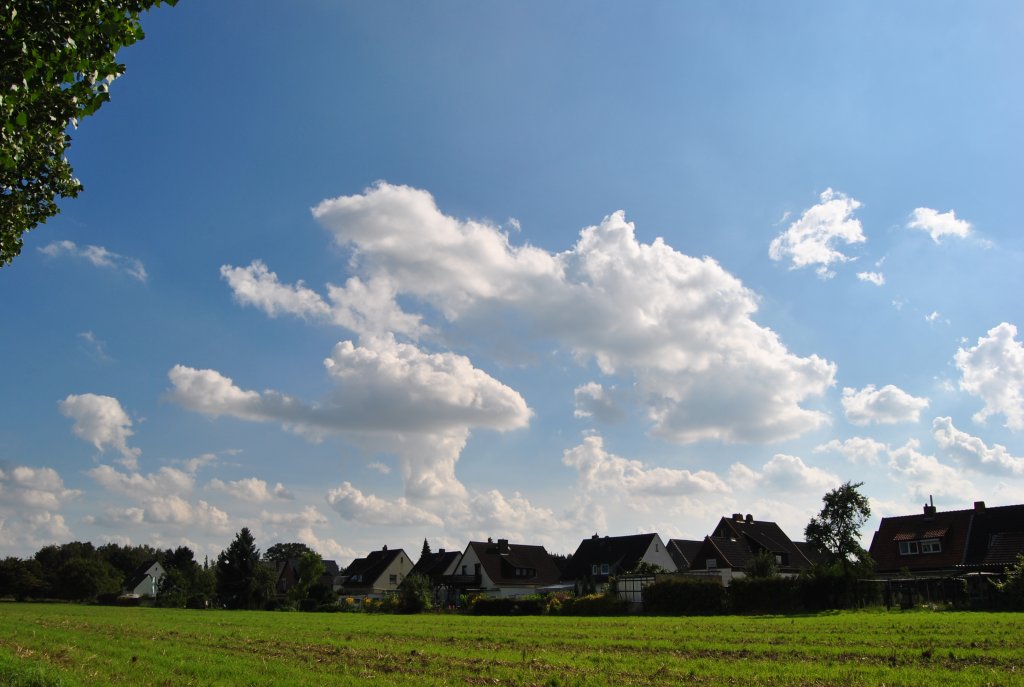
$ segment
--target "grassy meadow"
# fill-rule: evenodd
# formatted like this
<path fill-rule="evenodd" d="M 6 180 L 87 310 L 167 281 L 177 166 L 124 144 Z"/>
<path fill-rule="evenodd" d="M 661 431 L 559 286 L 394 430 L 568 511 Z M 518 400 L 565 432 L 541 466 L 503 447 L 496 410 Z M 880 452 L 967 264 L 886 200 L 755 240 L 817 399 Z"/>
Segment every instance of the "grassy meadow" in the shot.
<path fill-rule="evenodd" d="M 566 617 L 479 617 L 455 615 L 392 615 L 203 611 L 0 603 L 0 685 L 541 685 L 888 685 L 951 687 L 959 685 L 1024 685 L 1024 614 L 910 611 L 833 613 L 807 616 L 570 618 Z"/>

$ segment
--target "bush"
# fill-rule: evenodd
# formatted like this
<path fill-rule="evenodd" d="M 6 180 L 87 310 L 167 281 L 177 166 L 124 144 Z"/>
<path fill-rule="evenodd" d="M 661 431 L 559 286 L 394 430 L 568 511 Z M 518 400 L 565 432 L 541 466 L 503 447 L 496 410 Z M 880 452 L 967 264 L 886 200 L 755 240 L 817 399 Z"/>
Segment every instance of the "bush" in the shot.
<path fill-rule="evenodd" d="M 470 606 L 470 611 L 475 615 L 499 615 L 503 616 L 526 615 L 541 615 L 544 610 L 544 604 L 542 598 L 536 595 L 526 596 L 498 598 L 477 597 Z"/>
<path fill-rule="evenodd" d="M 623 600 L 617 597 L 603 594 L 591 594 L 586 596 L 570 597 L 561 601 L 556 610 L 552 608 L 553 604 L 549 604 L 549 612 L 555 613 L 566 616 L 608 616 L 623 615 L 627 612 L 628 604 Z"/>
<path fill-rule="evenodd" d="M 643 588 L 643 600 L 645 612 L 656 615 L 706 615 L 719 614 L 724 611 L 724 590 L 717 579 L 689 578 L 678 578 L 658 582 Z"/>
<path fill-rule="evenodd" d="M 800 593 L 801 583 L 797 578 L 770 577 L 759 578 L 744 577 L 733 579 L 728 588 L 727 593 L 730 610 L 735 613 L 789 613 L 801 611 L 803 607 Z"/>

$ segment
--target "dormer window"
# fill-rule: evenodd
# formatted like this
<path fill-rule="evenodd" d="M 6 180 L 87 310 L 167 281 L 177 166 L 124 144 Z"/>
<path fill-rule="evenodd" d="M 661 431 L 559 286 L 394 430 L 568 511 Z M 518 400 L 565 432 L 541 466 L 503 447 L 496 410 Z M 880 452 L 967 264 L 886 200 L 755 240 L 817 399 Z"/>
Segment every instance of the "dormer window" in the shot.
<path fill-rule="evenodd" d="M 914 541 L 904 541 L 899 543 L 899 549 L 900 555 L 917 555 L 919 552 L 918 542 Z"/>
<path fill-rule="evenodd" d="M 922 554 L 926 554 L 941 553 L 942 550 L 941 545 L 941 541 L 938 539 L 927 539 L 920 542 L 920 550 Z"/>
<path fill-rule="evenodd" d="M 716 558 L 707 558 L 706 561 L 706 569 L 710 570 L 718 567 Z"/>
<path fill-rule="evenodd" d="M 609 573 L 609 565 L 608 563 L 605 563 L 601 564 L 601 574 L 604 575 L 608 575 Z"/>

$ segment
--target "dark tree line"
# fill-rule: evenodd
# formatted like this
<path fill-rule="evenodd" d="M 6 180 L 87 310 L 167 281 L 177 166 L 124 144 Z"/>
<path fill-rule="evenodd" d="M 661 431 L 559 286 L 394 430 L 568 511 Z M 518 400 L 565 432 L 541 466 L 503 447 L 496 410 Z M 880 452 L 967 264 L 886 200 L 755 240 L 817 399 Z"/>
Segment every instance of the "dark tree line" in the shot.
<path fill-rule="evenodd" d="M 256 609 L 272 607 L 282 600 L 275 586 L 281 563 L 295 568 L 295 584 L 288 590 L 284 601 L 299 607 L 316 607 L 334 601 L 333 587 L 323 579 L 325 568 L 320 555 L 302 543 L 280 543 L 270 547 L 262 558 L 249 529 L 244 527 L 213 564 L 197 561 L 193 551 L 185 545 L 162 551 L 147 545 L 133 546 L 110 543 L 97 547 L 87 541 L 44 546 L 30 558 L 8 557 L 0 560 L 0 596 L 18 599 L 57 599 L 82 602 L 115 600 L 134 576 L 157 560 L 166 571 L 157 588 L 155 604 L 168 607 L 198 607 L 215 606 L 236 609 Z"/>

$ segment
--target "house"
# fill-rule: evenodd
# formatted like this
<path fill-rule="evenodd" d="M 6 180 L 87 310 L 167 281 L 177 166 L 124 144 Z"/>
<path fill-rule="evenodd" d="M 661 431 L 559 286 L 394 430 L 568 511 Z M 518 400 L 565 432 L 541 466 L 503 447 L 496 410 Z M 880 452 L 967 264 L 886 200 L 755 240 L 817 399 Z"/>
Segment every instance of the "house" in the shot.
<path fill-rule="evenodd" d="M 413 564 L 403 549 L 389 550 L 385 545 L 382 550 L 369 553 L 366 557 L 354 560 L 338 579 L 340 583 L 340 593 L 346 596 L 365 598 L 379 598 L 388 593 L 396 591 L 401 583 L 412 571 Z"/>
<path fill-rule="evenodd" d="M 420 574 L 429 579 L 435 606 L 446 607 L 455 603 L 457 598 L 452 592 L 446 579 L 455 573 L 456 567 L 461 555 L 460 551 L 447 551 L 442 548 L 435 553 L 429 553 L 422 555 L 413 568 L 410 575 Z"/>
<path fill-rule="evenodd" d="M 1000 573 L 1015 562 L 1018 554 L 1024 553 L 1024 505 L 987 507 L 983 501 L 977 501 L 971 509 L 939 512 L 932 502 L 919 514 L 882 518 L 872 540 L 869 552 L 875 562 L 877 573 L 882 576 L 898 574 L 902 571 L 939 576 L 961 575 L 967 573 Z"/>
<path fill-rule="evenodd" d="M 792 576 L 813 568 L 816 562 L 805 543 L 792 541 L 775 522 L 754 520 L 752 515 L 736 513 L 729 517 L 722 518 L 711 535 L 707 536 L 693 554 L 689 574 L 719 575 L 726 586 L 735 577 L 745 577 L 756 556 L 767 554 L 772 555 L 780 576 Z"/>
<path fill-rule="evenodd" d="M 300 559 L 293 557 L 283 561 L 263 561 L 262 564 L 268 567 L 273 573 L 275 581 L 275 594 L 280 597 L 286 596 L 291 589 L 300 581 Z M 324 571 L 318 583 L 329 589 L 333 589 L 335 580 L 340 573 L 337 563 L 333 560 L 322 560 Z"/>
<path fill-rule="evenodd" d="M 676 566 L 676 570 L 685 571 L 693 567 L 696 555 L 703 541 L 699 540 L 670 539 L 666 545 L 666 547 Z"/>
<path fill-rule="evenodd" d="M 558 565 L 543 546 L 510 544 L 507 539 L 490 540 L 486 542 L 470 542 L 456 564 L 454 572 L 443 579 L 453 593 L 479 593 L 494 597 L 510 597 L 537 593 L 540 589 L 558 583 L 560 575 Z"/>
<path fill-rule="evenodd" d="M 153 560 L 139 567 L 128 579 L 124 589 L 124 595 L 130 597 L 155 597 L 159 588 L 160 581 L 167 572 L 159 561 Z"/>
<path fill-rule="evenodd" d="M 600 537 L 596 534 L 582 541 L 566 565 L 561 580 L 579 585 L 603 585 L 611 577 L 634 571 L 640 563 L 645 563 L 658 567 L 668 572 L 676 572 L 677 566 L 660 536 L 655 533 L 608 537 Z"/>

